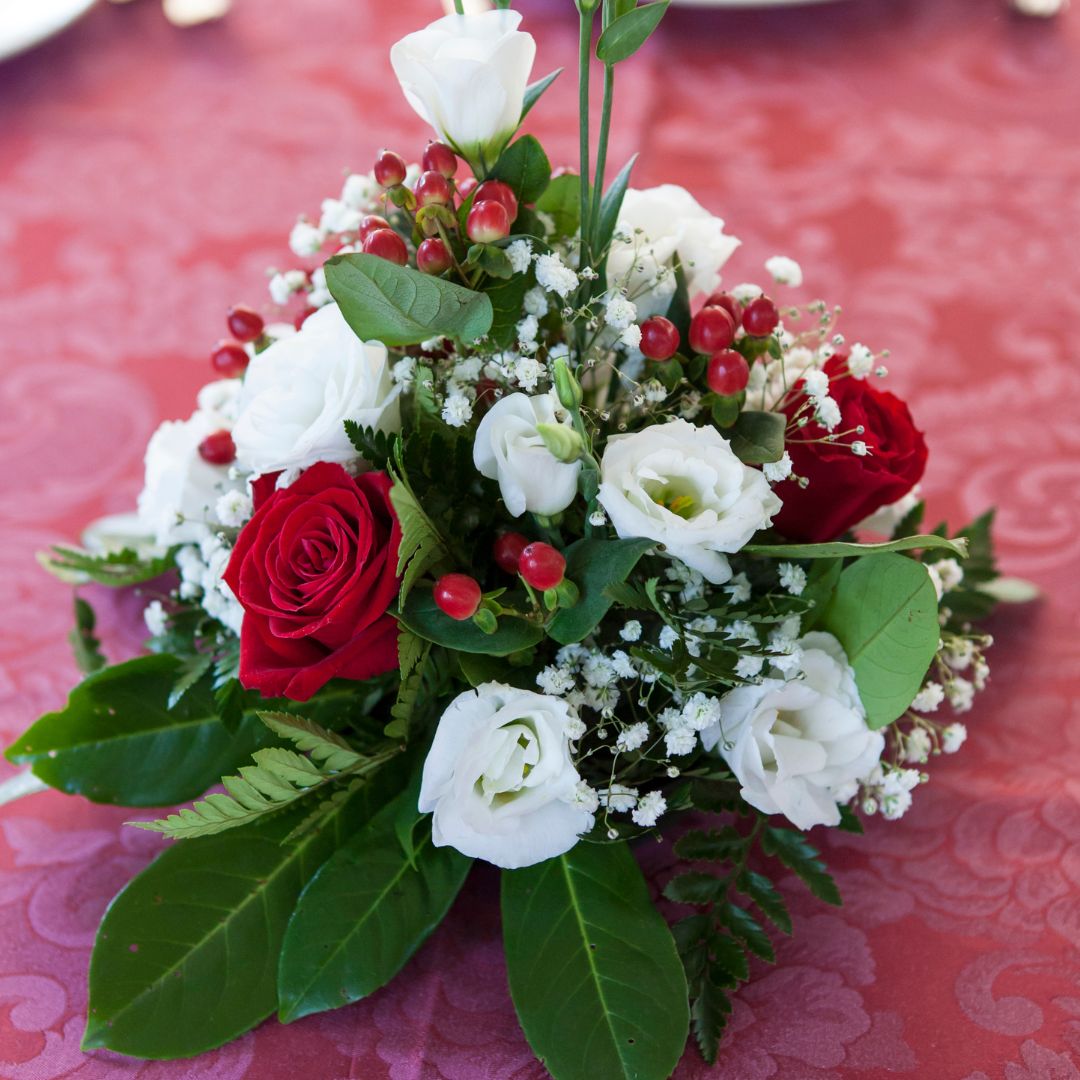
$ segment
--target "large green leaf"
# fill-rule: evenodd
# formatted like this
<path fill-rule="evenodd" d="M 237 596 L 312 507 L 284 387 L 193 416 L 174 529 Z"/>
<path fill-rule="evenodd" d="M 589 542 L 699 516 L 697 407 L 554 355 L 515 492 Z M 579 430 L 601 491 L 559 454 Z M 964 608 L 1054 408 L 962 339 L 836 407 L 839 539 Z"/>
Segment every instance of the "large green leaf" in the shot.
<path fill-rule="evenodd" d="M 883 728 L 902 714 L 914 698 L 936 651 L 940 633 L 936 592 L 925 567 L 918 562 L 893 553 L 858 559 L 842 572 L 820 626 L 840 640 L 854 669 L 859 694 L 866 709 L 868 725 L 874 729 Z"/>
<path fill-rule="evenodd" d="M 413 845 L 412 860 L 407 858 L 398 837 L 400 826 L 396 819 L 404 814 L 416 824 L 415 792 L 407 792 L 412 806 L 402 806 L 399 798 L 332 855 L 303 891 L 286 931 L 279 967 L 279 1017 L 284 1023 L 365 997 L 391 980 L 443 919 L 466 877 L 472 861 L 451 848 L 435 848 L 428 827 Z"/>
<path fill-rule="evenodd" d="M 536 209 L 551 216 L 555 223 L 557 233 L 562 236 L 573 236 L 580 226 L 581 210 L 581 188 L 579 176 L 569 173 L 564 173 L 552 179 L 545 192 L 536 203 Z"/>
<path fill-rule="evenodd" d="M 655 545 L 654 541 L 642 539 L 614 540 L 582 539 L 570 546 L 565 553 L 567 563 L 566 576 L 581 590 L 577 605 L 559 611 L 548 628 L 548 634 L 562 645 L 582 641 L 599 623 L 614 602 L 606 591 L 609 586 L 625 581 L 643 554 Z"/>
<path fill-rule="evenodd" d="M 445 336 L 467 343 L 474 342 L 488 332 L 492 321 L 492 305 L 486 295 L 368 254 L 351 254 L 332 257 L 326 264 L 327 286 L 352 329 L 364 340 L 377 340 L 391 346 L 413 345 L 437 336 Z"/>
<path fill-rule="evenodd" d="M 168 699 L 181 667 L 179 659 L 161 654 L 139 658 L 93 673 L 72 691 L 65 709 L 43 716 L 5 752 L 11 762 L 30 765 L 35 775 L 52 787 L 99 802 L 135 806 L 160 806 L 192 800 L 252 755 L 255 750 L 272 742 L 273 736 L 252 712 L 245 715 L 233 735 L 221 723 L 208 676 L 190 688 L 170 711 Z"/>
<path fill-rule="evenodd" d="M 542 196 L 551 179 L 551 166 L 546 154 L 538 140 L 533 135 L 525 135 L 508 146 L 503 152 L 491 173 L 491 177 L 503 181 L 511 187 L 521 202 L 531 204 Z"/>
<path fill-rule="evenodd" d="M 882 543 L 862 544 L 842 541 L 819 543 L 795 544 L 749 544 L 742 549 L 743 553 L 768 555 L 777 558 L 814 559 L 827 559 L 854 556 L 880 555 L 915 550 L 945 550 L 962 558 L 966 557 L 968 547 L 965 539 L 950 539 L 934 534 L 920 534 Z"/>
<path fill-rule="evenodd" d="M 628 58 L 639 49 L 658 26 L 669 5 L 669 0 L 658 0 L 629 10 L 613 20 L 601 35 L 597 43 L 596 52 L 597 58 L 607 65 L 615 64 Z"/>
<path fill-rule="evenodd" d="M 501 616 L 495 633 L 487 634 L 469 620 L 457 621 L 444 614 L 436 605 L 430 590 L 418 588 L 409 595 L 404 609 L 399 616 L 401 623 L 415 634 L 426 640 L 453 650 L 497 656 L 506 656 L 534 645 L 544 637 L 543 629 L 537 624 L 517 617 Z"/>
<path fill-rule="evenodd" d="M 556 1080 L 618 1079 L 667 1080 L 685 1046 L 689 1023 L 687 984 L 672 934 L 652 903 L 638 865 L 625 843 L 602 845 L 581 842 L 564 855 L 530 867 L 502 874 L 502 909 L 505 950 L 511 991 L 521 1024 L 533 1049 Z"/>
<path fill-rule="evenodd" d="M 401 782 L 401 774 L 392 768 L 378 774 L 324 814 L 297 841 L 282 843 L 312 808 L 302 806 L 229 833 L 187 841 L 168 849 L 124 889 L 110 906 L 100 927 L 91 962 L 89 1013 L 83 1049 L 105 1048 L 141 1058 L 162 1059 L 193 1056 L 232 1040 L 274 1012 L 277 1000 L 277 961 L 288 921 L 304 885 L 344 839 L 354 834 Z"/>

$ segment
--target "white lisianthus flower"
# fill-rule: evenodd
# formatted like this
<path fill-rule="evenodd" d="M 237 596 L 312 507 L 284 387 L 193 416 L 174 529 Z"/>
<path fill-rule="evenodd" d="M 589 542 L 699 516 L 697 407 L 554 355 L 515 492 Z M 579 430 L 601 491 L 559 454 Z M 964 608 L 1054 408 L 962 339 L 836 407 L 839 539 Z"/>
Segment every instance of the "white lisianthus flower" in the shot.
<path fill-rule="evenodd" d="M 557 401 L 549 394 L 530 396 L 523 393 L 513 393 L 496 402 L 480 422 L 475 437 L 473 453 L 475 467 L 483 475 L 498 482 L 503 500 L 510 515 L 517 517 L 527 511 L 544 515 L 554 514 L 568 507 L 576 496 L 580 462 L 565 463 L 557 459 L 546 446 L 538 430 L 540 424 L 562 424 L 572 429 L 568 419 L 559 409 Z"/>
<path fill-rule="evenodd" d="M 138 520 L 140 529 L 162 546 L 199 540 L 207 530 L 222 525 L 215 512 L 222 495 L 243 490 L 243 482 L 230 478 L 230 466 L 210 464 L 198 453 L 201 442 L 215 432 L 230 430 L 235 412 L 235 396 L 239 389 L 239 381 L 230 379 L 208 384 L 199 394 L 199 407 L 187 421 L 165 421 L 152 436 L 146 449 L 144 487 L 138 498 Z"/>
<path fill-rule="evenodd" d="M 769 677 L 759 684 L 733 689 L 721 699 L 721 722 L 701 733 L 706 750 L 717 749 L 741 784 L 741 796 L 765 814 L 781 813 L 802 830 L 819 824 L 834 826 L 841 820 L 836 798 L 872 772 L 884 748 L 884 735 L 868 729 L 854 677 L 841 644 L 829 633 L 813 632 L 800 639 L 801 657 L 797 677 L 787 681 Z"/>
<path fill-rule="evenodd" d="M 246 372 L 240 400 L 240 411 L 233 433 L 239 465 L 257 474 L 306 468 L 319 461 L 343 463 L 358 457 L 343 428 L 346 419 L 375 430 L 394 431 L 400 429 L 400 387 L 391 378 L 386 347 L 378 342 L 362 342 L 349 327 L 336 304 L 329 304 L 310 316 L 297 334 L 276 342 L 253 359 Z"/>
<path fill-rule="evenodd" d="M 636 305 L 639 321 L 667 311 L 676 286 L 673 268 L 677 257 L 685 272 L 690 296 L 712 293 L 720 283 L 720 270 L 740 244 L 739 240 L 724 233 L 724 222 L 707 211 L 681 186 L 668 184 L 645 190 L 630 189 L 626 192 L 608 262 L 608 288 L 623 291 Z"/>
<path fill-rule="evenodd" d="M 714 427 L 695 427 L 682 419 L 609 438 L 601 464 L 601 481 L 598 498 L 620 538 L 650 538 L 664 545 L 667 553 L 703 575 L 712 584 L 722 584 L 732 577 L 726 554 L 738 552 L 758 530 L 768 527 L 782 502 L 770 489 L 762 473 L 743 464 Z"/>
<path fill-rule="evenodd" d="M 469 15 L 449 15 L 398 41 L 391 49 L 391 64 L 411 107 L 469 162 L 493 164 L 519 124 L 524 98 L 537 47 L 531 35 L 519 30 L 521 13 L 501 10 Z"/>
<path fill-rule="evenodd" d="M 483 859 L 507 870 L 539 863 L 568 851 L 593 824 L 593 815 L 582 807 L 578 793 L 579 777 L 570 755 L 568 730 L 577 718 L 565 700 L 492 682 L 460 694 L 443 713 L 425 762 L 418 806 L 421 813 L 432 813 L 432 839 L 435 846 L 450 846 L 471 857 Z"/>

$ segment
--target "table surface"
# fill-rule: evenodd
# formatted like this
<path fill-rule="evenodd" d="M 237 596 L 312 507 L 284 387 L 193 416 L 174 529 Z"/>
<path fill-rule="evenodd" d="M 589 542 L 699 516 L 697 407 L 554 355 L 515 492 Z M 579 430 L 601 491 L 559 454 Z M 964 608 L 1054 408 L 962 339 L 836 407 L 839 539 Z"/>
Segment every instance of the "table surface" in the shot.
<path fill-rule="evenodd" d="M 801 259 L 813 295 L 843 303 L 849 337 L 892 349 L 895 386 L 908 397 L 933 449 L 925 489 L 933 518 L 968 519 L 995 502 L 1004 568 L 1043 585 L 1047 601 L 996 620 L 992 685 L 968 719 L 971 738 L 960 755 L 932 762 L 932 779 L 901 823 L 872 822 L 864 838 L 832 834 L 825 843 L 847 906 L 828 910 L 788 883 L 797 934 L 739 995 L 719 1064 L 709 1071 L 691 1050 L 676 1076 L 733 1080 L 865 1080 L 897 1074 L 937 1080 L 1068 1080 L 1080 1063 L 1080 478 L 1080 373 L 1070 328 L 1080 321 L 1080 13 L 1047 23 L 1011 17 L 997 0 L 857 0 L 801 10 L 708 15 L 678 10 L 621 77 L 613 159 L 641 150 L 637 186 L 673 180 L 690 188 L 744 240 L 731 280 L 760 278 L 763 259 L 779 251 Z M 65 36 L 0 68 L 0 626 L 0 734 L 8 740 L 40 713 L 58 706 L 77 676 L 66 647 L 70 592 L 35 568 L 34 550 L 75 536 L 88 519 L 132 506 L 147 438 L 161 419 L 188 413 L 229 302 L 264 300 L 264 269 L 288 261 L 284 238 L 295 216 L 337 189 L 342 167 L 364 168 L 384 143 L 417 157 L 427 133 L 401 99 L 386 60 L 389 44 L 433 15 L 435 0 L 296 0 L 271 4 L 239 0 L 226 23 L 188 32 L 170 29 L 152 0 L 128 6 L 103 5 Z M 0 818 L 0 1076 L 14 1080 L 149 1078 L 277 1079 L 301 1070 L 311 1080 L 532 1080 L 543 1075 L 518 1030 L 505 985 L 493 874 L 476 872 L 455 914 L 390 987 L 354 1006 L 284 1028 L 272 1021 L 220 1052 L 187 1062 L 147 1064 L 79 1050 L 91 938 L 108 899 L 160 849 L 158 837 L 121 827 L 127 813 L 48 793 L 6 808 Z M 521 5 L 540 41 L 537 74 L 574 61 L 571 0 L 527 0 Z M 532 116 L 554 159 L 574 160 L 576 92 L 567 73 Z M 94 594 L 114 657 L 138 646 L 138 599 Z M 662 872 L 670 856 L 661 847 L 647 854 L 650 872 Z"/>

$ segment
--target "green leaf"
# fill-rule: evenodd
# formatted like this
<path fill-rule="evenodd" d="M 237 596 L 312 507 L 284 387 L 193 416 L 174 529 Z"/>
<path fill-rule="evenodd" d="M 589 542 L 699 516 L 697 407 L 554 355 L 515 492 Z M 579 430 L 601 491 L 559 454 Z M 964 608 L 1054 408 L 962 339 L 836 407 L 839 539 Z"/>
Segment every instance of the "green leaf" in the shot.
<path fill-rule="evenodd" d="M 694 1036 L 702 1056 L 707 1064 L 712 1065 L 716 1062 L 720 1039 L 732 1010 L 731 1004 L 723 990 L 706 978 L 702 982 L 699 993 L 694 998 L 692 1016 Z"/>
<path fill-rule="evenodd" d="M 581 216 L 580 183 L 577 175 L 566 173 L 553 178 L 543 195 L 536 201 L 536 210 L 547 214 L 553 218 L 558 236 L 572 236 L 578 231 Z"/>
<path fill-rule="evenodd" d="M 414 585 L 428 570 L 449 559 L 449 554 L 445 543 L 409 486 L 399 463 L 391 471 L 394 483 L 390 491 L 390 499 L 398 519 L 402 534 L 399 546 L 397 572 L 402 577 L 398 604 L 405 604 Z"/>
<path fill-rule="evenodd" d="M 681 859 L 693 861 L 721 861 L 729 859 L 739 854 L 745 845 L 745 839 L 731 826 L 718 830 L 693 830 L 686 833 L 677 840 L 674 846 L 675 854 Z"/>
<path fill-rule="evenodd" d="M 834 881 L 827 872 L 817 850 L 797 831 L 781 828 L 765 828 L 761 838 L 761 847 L 766 854 L 774 857 L 799 876 L 815 897 L 835 906 L 842 906 L 842 901 Z"/>
<path fill-rule="evenodd" d="M 744 464 L 762 464 L 779 461 L 784 452 L 784 440 L 787 418 L 781 413 L 748 410 L 740 413 L 729 436 L 732 449 Z"/>
<path fill-rule="evenodd" d="M 375 469 L 385 469 L 392 458 L 396 434 L 367 427 L 363 427 L 351 419 L 345 419 L 344 425 L 347 436 L 359 455 Z"/>
<path fill-rule="evenodd" d="M 503 152 L 490 174 L 492 178 L 500 180 L 509 185 L 522 203 L 534 203 L 542 196 L 551 179 L 551 166 L 546 154 L 538 140 L 533 135 L 525 135 L 509 145 Z"/>
<path fill-rule="evenodd" d="M 810 568 L 806 585 L 801 596 L 812 605 L 810 611 L 803 617 L 802 624 L 803 634 L 817 628 L 826 611 L 839 580 L 843 569 L 843 559 L 824 559 L 814 561 Z"/>
<path fill-rule="evenodd" d="M 232 735 L 221 723 L 208 677 L 189 690 L 172 710 L 167 700 L 182 664 L 173 656 L 162 654 L 142 657 L 92 674 L 72 691 L 65 709 L 43 716 L 5 752 L 11 762 L 30 765 L 35 775 L 55 788 L 99 802 L 135 806 L 160 806 L 183 802 L 198 796 L 271 739 L 268 732 L 253 714 L 247 714 Z"/>
<path fill-rule="evenodd" d="M 843 571 L 820 625 L 840 641 L 854 670 L 859 695 L 866 710 L 868 727 L 879 730 L 901 716 L 919 691 L 926 672 L 936 652 L 940 634 L 936 593 L 925 567 L 919 562 L 893 554 L 860 558 Z"/>
<path fill-rule="evenodd" d="M 606 590 L 611 586 L 626 580 L 644 553 L 656 545 L 654 541 L 643 539 L 617 540 L 582 539 L 571 545 L 564 553 L 567 560 L 566 577 L 577 585 L 580 591 L 578 603 L 570 608 L 560 610 L 548 627 L 548 635 L 561 644 L 568 644 L 581 641 L 598 626 L 614 601 Z"/>
<path fill-rule="evenodd" d="M 91 960 L 89 1012 L 83 1049 L 105 1048 L 135 1057 L 162 1060 L 197 1055 L 238 1037 L 275 1011 L 277 960 L 289 918 L 304 885 L 345 838 L 352 836 L 379 806 L 379 785 L 363 785 L 300 839 L 290 844 L 282 842 L 307 813 L 303 805 L 243 829 L 170 847 L 126 887 L 111 904 L 100 927 Z"/>
<path fill-rule="evenodd" d="M 42 552 L 37 555 L 40 566 L 67 584 L 82 585 L 92 581 L 112 587 L 126 587 L 155 579 L 173 568 L 175 548 L 160 556 L 143 557 L 130 548 L 104 554 L 99 554 L 78 548 L 54 546 L 50 553 Z"/>
<path fill-rule="evenodd" d="M 274 733 L 294 743 L 300 752 L 310 754 L 312 760 L 327 770 L 336 772 L 354 767 L 363 761 L 363 756 L 355 751 L 345 739 L 305 717 L 283 712 L 260 711 L 257 715 Z"/>
<path fill-rule="evenodd" d="M 412 721 L 423 685 L 425 667 L 431 648 L 430 643 L 399 626 L 398 646 L 400 681 L 394 705 L 391 710 L 391 721 L 386 726 L 384 732 L 388 738 L 409 739 Z"/>
<path fill-rule="evenodd" d="M 767 878 L 760 874 L 745 869 L 740 875 L 737 884 L 741 892 L 750 897 L 765 916 L 776 926 L 786 934 L 792 934 L 792 922 L 784 899 Z"/>
<path fill-rule="evenodd" d="M 749 968 L 747 956 L 743 946 L 734 938 L 720 932 L 712 932 L 709 941 L 709 947 L 714 959 L 715 963 L 722 971 L 731 976 L 733 981 L 746 981 L 749 976 Z M 715 971 L 712 977 L 715 979 Z"/>
<path fill-rule="evenodd" d="M 726 880 L 713 874 L 697 871 L 688 871 L 671 879 L 664 890 L 664 896 L 672 902 L 693 905 L 711 905 L 725 892 Z"/>
<path fill-rule="evenodd" d="M 435 848 L 428 828 L 415 844 L 411 863 L 406 857 L 395 834 L 394 821 L 401 800 L 396 800 L 333 854 L 304 889 L 286 931 L 279 965 L 279 1018 L 285 1023 L 364 998 L 391 980 L 443 919 L 468 874 L 472 861 L 449 847 Z M 410 811 L 419 822 L 414 800 Z"/>
<path fill-rule="evenodd" d="M 353 331 L 364 341 L 377 340 L 389 346 L 413 345 L 437 336 L 445 336 L 469 344 L 488 333 L 492 320 L 491 302 L 486 295 L 365 253 L 333 256 L 325 265 L 327 286 Z"/>
<path fill-rule="evenodd" d="M 531 274 L 516 274 L 508 279 L 492 281 L 485 291 L 493 306 L 493 319 L 489 336 L 493 345 L 500 349 L 510 348 L 517 340 L 517 323 L 521 320 L 525 293 L 529 290 L 533 282 Z"/>
<path fill-rule="evenodd" d="M 966 557 L 967 547 L 964 539 L 952 539 L 932 534 L 921 534 L 886 542 L 871 544 L 861 544 L 842 541 L 811 544 L 751 544 L 744 547 L 741 553 L 760 554 L 776 558 L 815 559 L 826 559 L 886 554 L 916 550 L 945 550 L 961 558 Z"/>
<path fill-rule="evenodd" d="M 685 1045 L 689 1021 L 686 980 L 670 929 L 653 906 L 642 873 L 625 843 L 597 845 L 581 842 L 564 855 L 520 870 L 502 873 L 502 914 L 509 981 L 517 1013 L 531 1046 L 551 1074 L 559 1080 L 582 1078 L 665 1080 L 675 1068 Z M 553 957 L 559 974 L 553 975 Z"/>
<path fill-rule="evenodd" d="M 1041 598 L 1043 593 L 1039 586 L 1028 580 L 1017 577 L 1001 576 L 978 586 L 978 590 L 997 602 L 1013 604 L 1027 603 Z"/>
<path fill-rule="evenodd" d="M 522 122 L 546 90 L 562 72 L 564 68 L 558 68 L 547 76 L 527 86 L 523 100 L 523 105 L 520 119 Z"/>
<path fill-rule="evenodd" d="M 632 171 L 638 157 L 635 153 L 611 183 L 601 200 L 600 213 L 597 225 L 597 251 L 603 252 L 611 241 L 615 231 L 625 194 L 628 187 Z"/>
<path fill-rule="evenodd" d="M 492 634 L 485 633 L 470 620 L 457 621 L 444 614 L 436 605 L 430 591 L 426 589 L 417 589 L 410 595 L 404 609 L 399 616 L 401 623 L 414 633 L 428 641 L 457 651 L 498 656 L 504 656 L 531 647 L 544 637 L 543 629 L 535 623 L 511 616 L 500 616 L 497 630 Z"/>
<path fill-rule="evenodd" d="M 94 612 L 90 604 L 80 597 L 75 597 L 74 604 L 75 626 L 69 634 L 69 638 L 78 668 L 86 676 L 106 667 L 107 661 L 100 648 L 100 642 L 94 634 L 96 620 Z"/>
<path fill-rule="evenodd" d="M 668 7 L 668 0 L 657 0 L 657 2 L 636 7 L 614 19 L 601 35 L 596 46 L 596 57 L 606 65 L 619 63 L 634 54 L 645 42 L 658 26 Z"/>
<path fill-rule="evenodd" d="M 710 413 L 714 423 L 717 427 L 727 430 L 732 428 L 740 416 L 746 394 L 736 394 L 734 395 L 713 395 Z"/>
<path fill-rule="evenodd" d="M 717 911 L 717 915 L 721 922 L 729 928 L 735 936 L 744 942 L 749 950 L 767 962 L 772 963 L 775 958 L 772 944 L 766 932 L 752 915 L 729 901 L 724 903 Z"/>

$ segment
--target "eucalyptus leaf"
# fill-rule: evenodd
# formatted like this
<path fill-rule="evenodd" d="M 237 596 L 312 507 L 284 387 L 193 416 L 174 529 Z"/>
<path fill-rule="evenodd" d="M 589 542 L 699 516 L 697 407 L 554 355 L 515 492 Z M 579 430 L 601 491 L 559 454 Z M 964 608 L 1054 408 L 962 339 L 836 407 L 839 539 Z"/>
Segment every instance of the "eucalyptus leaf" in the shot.
<path fill-rule="evenodd" d="M 667 11 L 669 0 L 658 0 L 631 9 L 615 18 L 599 37 L 596 49 L 597 58 L 607 65 L 619 63 L 634 54 L 652 34 Z"/>
<path fill-rule="evenodd" d="M 414 633 L 428 641 L 457 651 L 495 656 L 504 656 L 531 647 L 543 638 L 543 629 L 535 623 L 511 616 L 501 616 L 495 633 L 487 634 L 470 620 L 454 620 L 442 612 L 435 603 L 430 590 L 418 588 L 411 593 L 399 617 L 400 622 Z"/>
<path fill-rule="evenodd" d="M 870 729 L 881 729 L 902 715 L 916 695 L 937 649 L 940 632 L 937 598 L 932 582 L 923 564 L 895 553 L 860 558 L 842 572 L 820 627 L 834 635 L 843 646 L 851 664 Z"/>
<path fill-rule="evenodd" d="M 168 699 L 182 667 L 180 659 L 160 653 L 103 669 L 87 678 L 71 692 L 66 708 L 41 717 L 5 753 L 11 762 L 30 765 L 35 775 L 55 788 L 99 802 L 135 806 L 160 806 L 192 800 L 274 738 L 253 713 L 246 714 L 232 735 L 220 721 L 209 677 L 202 678 L 170 709 Z"/>
<path fill-rule="evenodd" d="M 639 868 L 627 845 L 579 843 L 564 855 L 502 875 L 502 912 L 506 960 L 511 991 L 519 1019 L 532 1048 L 556 1080 L 583 1080 L 591 1077 L 613 1080 L 667 1080 L 684 1050 L 689 1024 L 687 983 L 671 931 L 654 906 Z"/>
<path fill-rule="evenodd" d="M 781 413 L 763 411 L 745 410 L 740 413 L 729 436 L 731 448 L 744 464 L 763 464 L 779 461 L 784 453 L 784 439 L 786 427 L 786 416 Z"/>
<path fill-rule="evenodd" d="M 295 842 L 283 842 L 312 808 L 300 806 L 248 827 L 170 847 L 126 887 L 111 904 L 100 927 L 91 960 L 88 1020 L 83 1049 L 104 1048 L 140 1058 L 163 1059 L 192 1056 L 229 1042 L 273 1013 L 277 1000 L 277 960 L 290 916 L 303 887 L 325 860 L 377 810 L 388 791 L 374 783 L 361 785 L 319 819 Z"/>
<path fill-rule="evenodd" d="M 279 964 L 279 1017 L 284 1023 L 366 997 L 390 981 L 444 918 L 467 875 L 472 861 L 449 847 L 435 848 L 428 826 L 414 845 L 410 863 L 394 830 L 398 799 L 333 854 L 307 885 L 287 926 Z M 414 800 L 410 809 L 413 818 L 420 821 Z"/>
<path fill-rule="evenodd" d="M 440 335 L 469 344 L 488 333 L 492 320 L 491 302 L 485 295 L 440 278 L 366 254 L 336 255 L 325 264 L 327 285 L 351 328 L 362 340 L 376 340 L 390 346 L 413 345 Z"/>
<path fill-rule="evenodd" d="M 613 599 L 606 589 L 626 580 L 642 556 L 655 545 L 654 541 L 642 539 L 615 540 L 583 539 L 571 545 L 564 553 L 567 560 L 566 577 L 580 589 L 579 601 L 573 606 L 559 611 L 548 628 L 548 635 L 561 644 L 569 644 L 581 641 L 598 625 L 613 603 Z"/>

